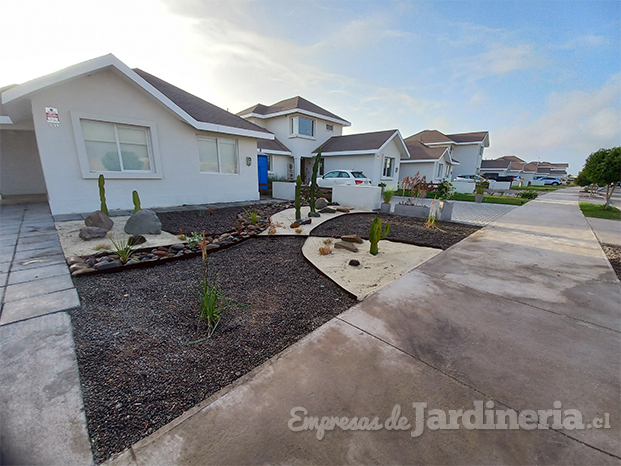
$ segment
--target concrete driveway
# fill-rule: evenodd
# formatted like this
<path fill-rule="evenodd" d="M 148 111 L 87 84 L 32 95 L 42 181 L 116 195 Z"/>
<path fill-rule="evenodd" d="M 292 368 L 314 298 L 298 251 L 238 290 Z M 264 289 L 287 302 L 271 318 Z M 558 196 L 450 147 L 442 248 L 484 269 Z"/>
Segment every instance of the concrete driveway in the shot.
<path fill-rule="evenodd" d="M 377 463 L 384 464 L 620 464 L 621 286 L 578 206 L 578 191 L 572 188 L 550 193 L 508 213 L 475 234 L 412 271 L 327 324 L 115 459 L 111 464 L 245 464 L 268 463 L 307 464 Z M 353 417 L 377 417 L 382 426 L 392 415 L 403 429 L 347 430 L 337 427 L 322 433 L 304 428 L 304 416 L 337 417 L 345 428 Z M 550 419 L 528 422 L 533 413 L 523 411 L 518 430 L 503 429 L 496 411 L 549 410 Z M 432 421 L 453 410 L 462 415 L 447 429 L 435 430 Z M 492 413 L 486 429 L 477 428 L 475 405 Z M 579 413 L 582 417 L 582 429 L 574 429 Z M 414 403 L 418 403 L 419 423 Z"/>

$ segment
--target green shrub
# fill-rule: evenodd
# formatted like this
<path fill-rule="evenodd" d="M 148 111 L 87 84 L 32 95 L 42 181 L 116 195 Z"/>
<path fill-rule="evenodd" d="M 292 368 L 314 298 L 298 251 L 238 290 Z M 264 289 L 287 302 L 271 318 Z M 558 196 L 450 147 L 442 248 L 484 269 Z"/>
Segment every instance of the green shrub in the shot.
<path fill-rule="evenodd" d="M 385 189 L 382 194 L 382 195 L 384 202 L 384 203 L 389 204 L 394 196 L 396 191 L 392 189 Z"/>
<path fill-rule="evenodd" d="M 527 189 L 527 190 L 519 192 L 518 197 L 525 199 L 534 199 L 538 197 L 538 194 L 536 190 L 532 189 Z"/>

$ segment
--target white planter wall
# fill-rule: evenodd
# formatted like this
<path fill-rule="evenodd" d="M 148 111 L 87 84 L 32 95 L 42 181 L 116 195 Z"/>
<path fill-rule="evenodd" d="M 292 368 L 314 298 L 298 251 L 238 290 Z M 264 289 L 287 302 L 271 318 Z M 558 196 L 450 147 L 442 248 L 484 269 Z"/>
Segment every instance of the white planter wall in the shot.
<path fill-rule="evenodd" d="M 380 209 L 381 199 L 381 188 L 374 186 L 334 186 L 332 194 L 332 201 L 340 204 L 354 207 L 366 210 Z"/>
<path fill-rule="evenodd" d="M 474 181 L 452 181 L 452 184 L 455 189 L 456 194 L 457 193 L 473 193 L 475 190 L 475 185 Z"/>
<path fill-rule="evenodd" d="M 289 182 L 272 182 L 272 197 L 276 199 L 295 200 L 295 190 L 296 184 Z"/>

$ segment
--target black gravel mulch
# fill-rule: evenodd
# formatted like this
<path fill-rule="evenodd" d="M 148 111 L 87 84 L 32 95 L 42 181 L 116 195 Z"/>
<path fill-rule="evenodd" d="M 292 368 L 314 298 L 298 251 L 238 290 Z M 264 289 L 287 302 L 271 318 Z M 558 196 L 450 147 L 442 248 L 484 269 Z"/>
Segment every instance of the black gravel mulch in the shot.
<path fill-rule="evenodd" d="M 383 213 L 361 213 L 340 216 L 321 224 L 312 231 L 312 236 L 327 236 L 338 237 L 348 234 L 356 234 L 363 238 L 368 240 L 371 223 L 375 217 L 381 217 L 383 228 L 386 223 L 391 224 L 391 229 L 386 239 L 393 240 L 423 246 L 445 249 L 460 241 L 481 228 L 477 226 L 448 222 L 436 222 L 437 228 L 425 228 L 426 219 L 415 218 Z"/>
<path fill-rule="evenodd" d="M 162 230 L 177 235 L 181 233 L 202 232 L 209 236 L 229 232 L 235 229 L 236 225 L 237 215 L 242 213 L 256 211 L 265 220 L 275 213 L 290 207 L 290 203 L 276 203 L 272 204 L 261 204 L 246 206 L 239 206 L 194 210 L 171 212 L 161 212 L 156 213 L 162 224 Z"/>
<path fill-rule="evenodd" d="M 197 299 L 203 272 L 201 257 L 161 265 L 153 268 L 128 270 L 121 273 L 85 276 L 74 281 L 83 306 L 71 312 L 86 415 L 95 461 L 101 463 L 172 420 L 354 304 L 355 300 L 319 273 L 302 258 L 301 249 L 304 237 L 266 237 L 251 239 L 232 248 L 215 252 L 209 255 L 209 273 L 215 274 L 226 296 L 245 304 L 228 310 L 212 337 L 200 343 L 190 344 L 206 335 L 197 331 L 199 309 Z"/>
<path fill-rule="evenodd" d="M 614 245 L 610 244 L 601 244 L 602 248 L 607 257 L 619 280 L 621 280 L 621 246 Z"/>

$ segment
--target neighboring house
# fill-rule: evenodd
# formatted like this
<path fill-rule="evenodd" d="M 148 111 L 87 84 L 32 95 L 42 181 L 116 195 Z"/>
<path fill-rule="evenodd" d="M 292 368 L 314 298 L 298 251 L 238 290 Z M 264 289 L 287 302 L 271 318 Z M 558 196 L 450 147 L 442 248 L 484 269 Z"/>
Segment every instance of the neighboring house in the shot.
<path fill-rule="evenodd" d="M 537 176 L 550 176 L 562 178 L 567 176 L 566 168 L 569 166 L 565 163 L 533 162 L 528 163 L 521 159 L 515 156 L 505 156 L 492 160 L 483 160 L 481 166 L 481 174 L 496 174 L 500 176 L 519 176 L 526 182 L 530 182 Z"/>
<path fill-rule="evenodd" d="M 428 146 L 421 142 L 415 135 L 405 139 L 406 146 L 410 155 L 409 159 L 402 160 L 399 173 L 399 183 L 407 176 L 414 177 L 418 171 L 420 178 L 424 176 L 428 182 L 438 183 L 447 180 L 451 180 L 454 169 L 459 163 L 450 156 L 453 151 L 451 146 L 446 147 L 440 146 Z"/>
<path fill-rule="evenodd" d="M 409 159 L 409 153 L 399 130 L 381 131 L 332 137 L 312 152 L 316 155 L 320 147 L 322 151 L 323 169 L 324 173 L 334 170 L 343 169 L 361 171 L 371 180 L 371 184 L 376 185 L 382 182 L 389 186 L 397 185 L 400 176 L 399 167 L 404 159 Z M 307 169 L 312 169 L 312 163 L 309 163 Z"/>
<path fill-rule="evenodd" d="M 100 207 L 97 177 L 104 173 L 107 204 L 110 209 L 132 208 L 132 191 L 137 189 L 144 207 L 251 200 L 258 200 L 257 141 L 271 141 L 275 136 L 265 129 L 215 106 L 141 70 L 132 70 L 112 55 L 106 55 L 1 91 L 0 128 L 0 192 L 3 196 L 46 193 L 53 215 L 94 211 Z"/>
<path fill-rule="evenodd" d="M 479 174 L 481 167 L 481 163 L 485 146 L 489 148 L 489 132 L 485 131 L 479 132 L 448 134 L 444 134 L 436 130 L 424 130 L 405 139 L 412 145 L 414 141 L 418 141 L 429 148 L 446 148 L 450 149 L 449 155 L 453 162 L 459 162 L 453 165 L 452 177 L 460 175 L 466 175 Z"/>
<path fill-rule="evenodd" d="M 236 114 L 237 115 L 272 132 L 275 136 L 275 141 L 259 141 L 257 149 L 259 154 L 268 155 L 268 172 L 278 178 L 294 179 L 299 173 L 306 180 L 308 166 L 312 167 L 312 163 L 306 163 L 306 159 L 311 158 L 314 150 L 333 136 L 341 136 L 343 127 L 352 125 L 348 121 L 301 97 L 297 96 L 279 102 L 269 106 L 257 104 Z M 338 167 L 345 169 L 349 167 Z"/>

